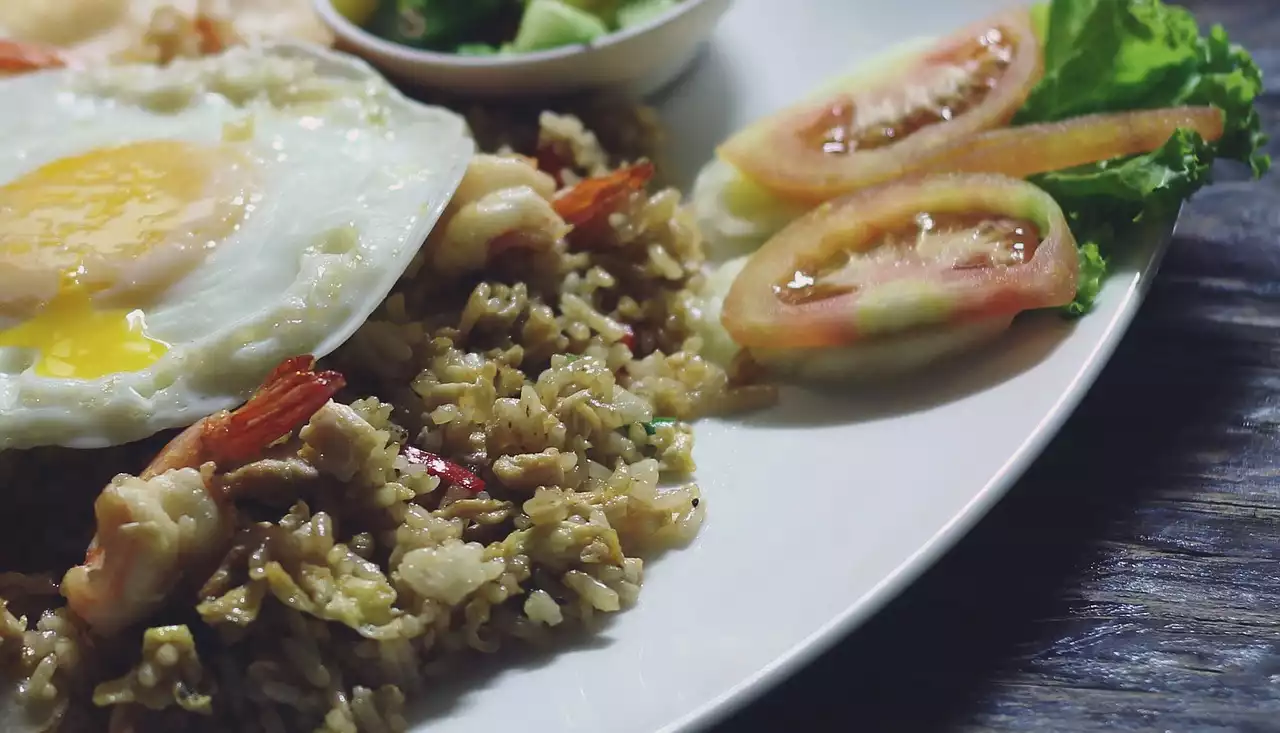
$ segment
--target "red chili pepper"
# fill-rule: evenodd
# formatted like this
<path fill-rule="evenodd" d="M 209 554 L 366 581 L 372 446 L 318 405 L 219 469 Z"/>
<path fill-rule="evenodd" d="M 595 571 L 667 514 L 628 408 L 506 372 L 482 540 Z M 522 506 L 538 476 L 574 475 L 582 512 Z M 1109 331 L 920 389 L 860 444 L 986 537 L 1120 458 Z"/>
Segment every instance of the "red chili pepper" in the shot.
<path fill-rule="evenodd" d="M 410 446 L 402 447 L 402 453 L 409 463 L 424 466 L 428 474 L 435 476 L 452 485 L 460 487 L 472 493 L 479 493 L 485 489 L 485 482 L 479 477 L 469 470 L 460 465 L 435 454 Z"/>
<path fill-rule="evenodd" d="M 227 46 L 227 39 L 223 37 L 220 27 L 214 20 L 200 13 L 195 19 L 194 24 L 199 40 L 199 49 L 201 54 L 212 55 L 223 51 Z"/>
<path fill-rule="evenodd" d="M 624 324 L 625 334 L 619 341 L 634 352 L 636 347 L 636 337 L 633 329 L 628 325 Z"/>

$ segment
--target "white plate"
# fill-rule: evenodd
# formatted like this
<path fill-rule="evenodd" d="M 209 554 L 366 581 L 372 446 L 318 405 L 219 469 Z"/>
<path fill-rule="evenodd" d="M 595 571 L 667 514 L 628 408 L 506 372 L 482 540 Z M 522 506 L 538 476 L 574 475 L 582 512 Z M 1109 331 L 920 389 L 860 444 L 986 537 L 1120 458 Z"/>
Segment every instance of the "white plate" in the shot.
<path fill-rule="evenodd" d="M 644 733 L 702 728 L 789 674 L 869 616 L 942 554 L 990 508 L 1033 460 L 1078 402 L 1112 352 L 1143 298 L 1169 233 L 1166 227 L 1135 243 L 1129 262 L 1118 262 L 1092 314 L 1072 325 L 1053 315 L 1020 321 L 1003 341 L 941 371 L 870 394 L 792 391 L 776 409 L 738 421 L 709 421 L 696 426 L 698 477 L 708 504 L 708 520 L 695 544 L 650 563 L 639 606 L 622 614 L 601 635 L 555 654 L 507 664 L 432 693 L 432 717 L 423 729 L 438 733 L 501 730 L 517 724 L 524 730 Z M 730 130 L 793 99 L 823 76 L 911 36 L 940 34 L 1008 5 L 1000 0 L 804 0 L 784 5 L 777 0 L 739 0 L 723 20 L 704 59 L 660 102 L 686 182 Z"/>

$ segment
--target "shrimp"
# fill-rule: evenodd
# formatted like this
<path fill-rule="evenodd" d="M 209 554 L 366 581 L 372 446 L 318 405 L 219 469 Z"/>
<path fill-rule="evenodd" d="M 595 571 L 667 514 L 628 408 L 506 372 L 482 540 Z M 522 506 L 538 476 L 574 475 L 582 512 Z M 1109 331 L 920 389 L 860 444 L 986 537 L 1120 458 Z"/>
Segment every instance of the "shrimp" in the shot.
<path fill-rule="evenodd" d="M 0 76 L 23 73 L 45 69 L 67 66 L 67 61 L 59 51 L 49 46 L 10 39 L 0 39 Z"/>
<path fill-rule="evenodd" d="M 95 500 L 96 533 L 88 548 L 83 564 L 67 570 L 60 587 L 70 609 L 98 633 L 108 635 L 118 632 L 160 607 L 189 566 L 202 564 L 227 546 L 234 528 L 234 509 L 219 476 L 262 454 L 269 445 L 290 434 L 324 406 L 346 382 L 339 372 L 314 372 L 314 357 L 304 356 L 287 359 L 270 374 L 255 395 L 235 411 L 222 411 L 200 420 L 173 439 L 137 477 L 118 475 Z"/>
<path fill-rule="evenodd" d="M 494 257 L 512 249 L 546 250 L 566 234 L 569 228 L 552 207 L 551 200 L 555 191 L 555 179 L 538 169 L 535 160 L 522 156 L 477 155 L 471 162 L 465 175 L 428 242 L 431 262 L 442 275 L 455 276 L 480 270 Z"/>
<path fill-rule="evenodd" d="M 198 10 L 193 17 L 172 6 L 162 6 L 155 9 L 139 44 L 125 54 L 128 61 L 142 61 L 162 65 L 166 65 L 179 58 L 192 58 L 216 54 L 233 45 L 240 45 L 241 41 L 230 23 L 219 16 Z"/>
<path fill-rule="evenodd" d="M 648 161 L 642 161 L 634 165 L 623 167 L 609 174 L 584 180 L 560 195 L 553 201 L 553 208 L 566 222 L 575 227 L 584 227 L 595 223 L 617 210 L 623 201 L 633 193 L 643 190 L 655 173 L 654 165 Z"/>

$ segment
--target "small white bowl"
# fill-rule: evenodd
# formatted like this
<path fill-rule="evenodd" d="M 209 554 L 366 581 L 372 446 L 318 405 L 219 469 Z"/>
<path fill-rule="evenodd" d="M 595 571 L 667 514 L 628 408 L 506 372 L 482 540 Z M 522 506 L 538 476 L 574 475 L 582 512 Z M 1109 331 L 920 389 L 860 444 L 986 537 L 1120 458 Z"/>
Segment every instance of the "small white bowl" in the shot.
<path fill-rule="evenodd" d="M 395 80 L 409 85 L 480 97 L 553 95 L 604 89 L 639 96 L 648 95 L 675 79 L 691 62 L 733 0 L 683 0 L 672 10 L 646 23 L 609 34 L 592 43 L 508 56 L 477 57 L 421 50 L 385 40 L 353 24 L 333 8 L 330 0 L 313 0 L 318 13 L 335 34 L 337 48 L 361 56 Z"/>

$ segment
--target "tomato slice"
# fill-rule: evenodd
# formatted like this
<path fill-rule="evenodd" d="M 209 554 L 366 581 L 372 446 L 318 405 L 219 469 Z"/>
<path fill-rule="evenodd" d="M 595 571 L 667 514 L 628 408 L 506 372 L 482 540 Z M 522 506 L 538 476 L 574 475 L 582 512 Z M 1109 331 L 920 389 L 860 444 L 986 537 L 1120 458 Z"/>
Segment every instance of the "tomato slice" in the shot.
<path fill-rule="evenodd" d="M 1154 151 L 1163 146 L 1178 129 L 1192 129 L 1210 143 L 1220 139 L 1224 130 L 1223 114 L 1217 107 L 1185 107 L 1083 116 L 1056 122 L 992 130 L 935 151 L 917 161 L 918 168 L 939 172 L 997 173 L 1018 178 Z"/>
<path fill-rule="evenodd" d="M 846 383 L 882 379 L 918 370 L 996 340 L 1009 328 L 1013 320 L 1013 316 L 1000 316 L 964 324 L 922 328 L 888 338 L 866 340 L 851 346 L 820 348 L 782 349 L 751 348 L 748 356 L 754 366 L 773 379 Z"/>
<path fill-rule="evenodd" d="M 1008 124 L 1043 73 L 1042 48 L 1026 8 L 1000 14 L 969 26 L 899 61 L 901 71 L 887 74 L 865 74 L 831 87 L 828 91 L 747 127 L 721 145 L 717 154 L 751 180 L 783 198 L 815 204 L 853 190 L 899 177 L 906 161 L 979 132 Z"/>
<path fill-rule="evenodd" d="M 819 206 L 783 229 L 754 253 L 733 282 L 722 308 L 721 321 L 735 342 L 746 348 L 811 348 L 853 345 L 865 339 L 944 325 L 971 324 L 1032 309 L 1065 305 L 1075 297 L 1078 274 L 1078 249 L 1059 205 L 1048 194 L 1027 182 L 998 175 L 942 174 L 918 179 L 903 179 L 863 190 Z"/>

